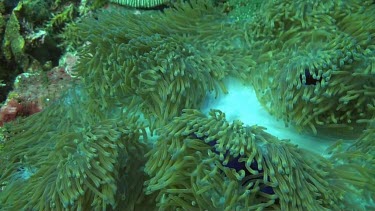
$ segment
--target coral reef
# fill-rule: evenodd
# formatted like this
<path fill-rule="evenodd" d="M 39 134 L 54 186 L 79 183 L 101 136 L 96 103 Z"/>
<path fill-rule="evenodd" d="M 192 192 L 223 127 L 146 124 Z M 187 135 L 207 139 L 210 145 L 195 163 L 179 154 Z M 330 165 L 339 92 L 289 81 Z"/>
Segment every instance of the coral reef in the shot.
<path fill-rule="evenodd" d="M 36 66 L 36 70 L 18 75 L 13 85 L 13 90 L 8 94 L 7 101 L 0 107 L 0 127 L 5 122 L 9 122 L 14 120 L 18 117 L 25 117 L 31 115 L 40 111 L 49 105 L 57 99 L 59 99 L 61 95 L 75 83 L 77 83 L 79 79 L 73 76 L 74 72 L 72 69 L 72 65 L 76 64 L 77 58 L 74 54 L 68 53 L 60 60 L 60 65 L 55 67 L 50 70 L 45 72 L 38 69 L 40 67 Z"/>
<path fill-rule="evenodd" d="M 24 59 L 22 59 L 25 45 L 25 41 L 24 39 L 20 34 L 20 25 L 16 16 L 16 12 L 13 12 L 10 16 L 10 17 L 6 25 L 6 28 L 4 36 L 4 40 L 2 46 L 2 50 L 4 55 L 7 60 L 11 60 L 13 56 L 15 60 L 20 61 L 24 61 Z M 19 10 L 19 7 L 14 10 Z"/>
<path fill-rule="evenodd" d="M 8 1 L 0 1 L 0 40 L 2 41 L 0 59 L 0 80 L 4 81 L 6 86 L 0 88 L 1 93 L 0 98 L 1 103 L 5 100 L 7 94 L 11 89 L 14 80 L 17 75 L 24 72 L 28 72 L 37 65 L 45 71 L 50 70 L 50 67 L 45 68 L 45 66 L 56 66 L 63 53 L 60 46 L 61 39 L 59 36 L 65 24 L 72 22 L 77 17 L 82 16 L 93 10 L 97 9 L 97 5 L 92 5 L 96 2 L 83 0 L 66 0 L 62 1 L 42 0 Z"/>
<path fill-rule="evenodd" d="M 17 99 L 12 99 L 7 101 L 5 105 L 1 107 L 0 112 L 0 127 L 1 125 L 2 127 L 5 122 L 9 122 L 14 120 L 18 117 L 24 117 L 29 116 L 38 112 L 42 109 L 34 102 L 21 103 L 16 100 Z"/>

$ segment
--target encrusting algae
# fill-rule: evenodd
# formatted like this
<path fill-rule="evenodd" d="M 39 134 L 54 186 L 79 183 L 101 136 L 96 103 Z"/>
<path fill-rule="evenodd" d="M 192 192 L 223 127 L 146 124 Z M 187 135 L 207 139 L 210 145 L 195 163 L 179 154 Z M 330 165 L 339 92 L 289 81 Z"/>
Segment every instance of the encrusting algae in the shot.
<path fill-rule="evenodd" d="M 369 15 L 375 11 L 375 6 L 368 1 L 268 1 L 261 3 L 251 18 L 233 20 L 224 14 L 221 7 L 208 0 L 179 2 L 170 8 L 138 14 L 128 10 L 110 9 L 96 12 L 71 25 L 62 36 L 78 47 L 79 62 L 74 71 L 80 79 L 80 84 L 74 85 L 58 100 L 41 112 L 4 125 L 3 148 L 0 153 L 0 210 L 257 210 L 374 210 L 373 198 L 375 190 L 374 118 L 374 18 Z M 340 142 L 328 149 L 330 153 L 325 157 L 297 147 L 266 132 L 264 127 L 244 125 L 240 120 L 227 121 L 223 112 L 213 109 L 206 115 L 198 111 L 208 92 L 213 92 L 216 96 L 227 93 L 224 81 L 229 75 L 254 86 L 260 101 L 276 118 L 280 118 L 302 130 L 309 130 L 315 133 L 328 132 L 333 128 L 361 134 L 351 143 Z"/>

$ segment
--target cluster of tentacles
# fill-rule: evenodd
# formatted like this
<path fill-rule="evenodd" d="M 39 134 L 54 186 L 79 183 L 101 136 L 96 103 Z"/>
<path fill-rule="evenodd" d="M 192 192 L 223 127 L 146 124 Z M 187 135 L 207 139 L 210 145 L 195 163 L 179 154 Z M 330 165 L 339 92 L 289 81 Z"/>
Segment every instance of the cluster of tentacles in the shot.
<path fill-rule="evenodd" d="M 314 210 L 371 209 L 375 190 L 374 117 L 374 28 L 374 17 L 367 15 L 375 10 L 370 1 L 266 1 L 250 20 L 231 21 L 216 4 L 207 0 L 184 2 L 161 12 L 148 11 L 140 14 L 127 10 L 107 10 L 92 14 L 69 28 L 63 36 L 79 46 L 79 63 L 75 70 L 82 83 L 74 86 L 60 99 L 40 113 L 5 125 L 6 139 L 0 157 L 0 210 L 248 210 Z M 199 111 L 206 94 L 212 92 L 218 96 L 227 92 L 224 81 L 229 75 L 253 86 L 259 99 L 271 113 L 303 130 L 309 129 L 318 134 L 333 128 L 352 129 L 357 132 L 366 129 L 352 144 L 337 143 L 329 149 L 330 155 L 325 157 L 301 149 L 285 140 L 281 140 L 266 132 L 264 127 L 244 125 L 239 119 L 228 123 L 223 112 L 212 109 L 207 116 Z M 346 16 L 350 10 L 353 16 Z"/>

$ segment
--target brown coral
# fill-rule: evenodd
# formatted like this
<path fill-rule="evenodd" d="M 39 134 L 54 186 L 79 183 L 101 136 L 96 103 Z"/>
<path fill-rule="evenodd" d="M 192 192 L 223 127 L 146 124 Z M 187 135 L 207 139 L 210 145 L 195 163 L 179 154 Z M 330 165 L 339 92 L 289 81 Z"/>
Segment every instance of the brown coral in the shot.
<path fill-rule="evenodd" d="M 10 100 L 6 102 L 6 104 L 1 107 L 0 112 L 0 126 L 3 126 L 4 123 L 9 122 L 14 120 L 18 117 L 24 117 L 37 113 L 41 111 L 41 109 L 38 105 L 37 102 L 30 102 L 32 101 L 24 102 L 19 102 L 15 99 L 10 99 Z"/>

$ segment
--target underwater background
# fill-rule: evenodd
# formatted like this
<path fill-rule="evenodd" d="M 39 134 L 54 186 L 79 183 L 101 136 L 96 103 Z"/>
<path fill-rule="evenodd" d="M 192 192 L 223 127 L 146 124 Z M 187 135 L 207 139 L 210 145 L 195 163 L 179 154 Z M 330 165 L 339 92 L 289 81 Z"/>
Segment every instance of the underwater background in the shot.
<path fill-rule="evenodd" d="M 368 0 L 189 0 L 0 0 L 0 35 L 1 41 L 0 76 L 0 211 L 27 210 L 258 210 L 375 210 L 375 2 Z"/>

